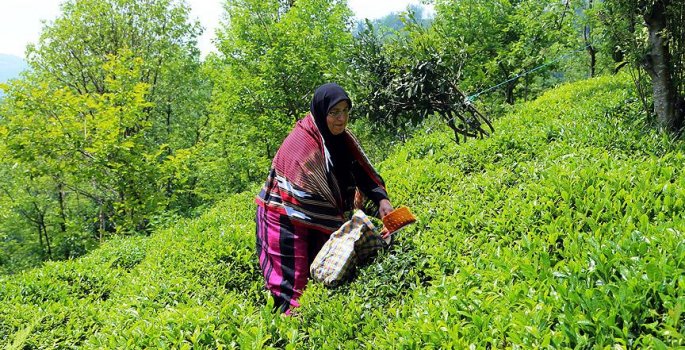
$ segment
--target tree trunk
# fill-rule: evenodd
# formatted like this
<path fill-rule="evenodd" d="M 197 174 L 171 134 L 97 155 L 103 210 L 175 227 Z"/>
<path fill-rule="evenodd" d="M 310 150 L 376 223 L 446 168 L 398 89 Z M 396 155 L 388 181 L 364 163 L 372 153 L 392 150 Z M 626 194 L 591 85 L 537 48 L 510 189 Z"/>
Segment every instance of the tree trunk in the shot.
<path fill-rule="evenodd" d="M 596 57 L 596 51 L 592 43 L 592 29 L 589 24 L 586 24 L 584 30 L 584 39 L 588 53 L 590 57 L 590 77 L 595 77 Z M 593 5 L 593 1 L 591 0 L 588 3 L 588 9 L 592 11 Z"/>
<path fill-rule="evenodd" d="M 37 221 L 35 222 L 39 238 L 39 243 L 41 251 L 41 255 L 43 251 L 44 253 L 44 247 L 42 230 L 41 226 Z"/>
<path fill-rule="evenodd" d="M 65 196 L 63 186 L 64 185 L 60 182 L 59 181 L 57 187 L 60 216 L 60 224 L 59 222 L 60 229 L 62 233 L 66 233 L 66 223 L 67 219 L 66 217 L 65 200 Z"/>
<path fill-rule="evenodd" d="M 675 112 L 675 100 L 677 95 L 672 82 L 672 73 L 670 69 L 671 56 L 669 50 L 669 45 L 668 40 L 664 35 L 667 22 L 665 10 L 669 2 L 668 0 L 658 1 L 645 11 L 643 16 L 649 32 L 649 36 L 648 40 L 650 48 L 650 53 L 646 56 L 645 68 L 652 79 L 654 106 L 654 110 L 660 128 L 669 131 L 676 131 L 680 128 L 677 124 Z"/>
<path fill-rule="evenodd" d="M 39 211 L 37 206 L 34 202 L 34 208 L 35 206 L 38 211 L 37 218 L 37 222 L 39 237 L 43 236 L 45 237 L 45 241 L 47 248 L 47 254 L 48 260 L 52 258 L 52 255 L 50 242 L 45 221 L 45 214 Z M 41 246 L 42 244 L 42 238 L 41 240 Z"/>
<path fill-rule="evenodd" d="M 105 229 L 105 217 L 104 213 L 103 204 L 100 204 L 99 211 L 98 219 L 99 223 L 99 242 L 102 243 L 103 241 Z"/>
<path fill-rule="evenodd" d="M 52 255 L 50 242 L 45 221 L 45 211 L 42 211 L 36 202 L 32 202 L 33 206 L 35 210 L 36 216 L 34 220 L 37 226 L 39 236 L 39 240 L 41 247 L 41 249 L 44 253 L 43 242 L 43 237 L 45 237 L 45 243 L 47 247 L 47 255 L 50 260 Z"/>
<path fill-rule="evenodd" d="M 453 113 L 446 113 L 445 115 L 449 118 L 447 123 L 449 127 L 453 130 L 455 143 L 459 144 L 460 143 L 459 132 L 457 127 L 456 126 L 454 121 L 456 116 L 453 115 Z"/>
<path fill-rule="evenodd" d="M 40 221 L 40 225 L 42 229 L 43 233 L 45 237 L 45 240 L 48 251 L 48 259 L 52 259 L 52 254 L 50 240 L 48 234 L 46 225 L 44 220 L 44 216 L 41 216 Z"/>
<path fill-rule="evenodd" d="M 510 82 L 505 85 L 505 99 L 507 104 L 512 105 L 515 103 L 514 91 L 518 79 L 517 79 Z"/>
<path fill-rule="evenodd" d="M 166 125 L 166 139 L 165 141 L 169 146 L 166 147 L 166 152 L 168 158 L 173 154 L 171 143 L 172 125 L 171 121 L 172 117 L 172 113 L 171 102 L 167 100 L 166 111 L 166 117 L 165 121 Z M 173 178 L 170 176 L 167 180 L 165 188 L 165 198 L 171 198 L 174 190 L 173 185 Z"/>
<path fill-rule="evenodd" d="M 596 51 L 594 47 L 590 45 L 589 47 L 588 45 L 588 52 L 590 56 L 590 78 L 595 77 L 596 71 Z"/>

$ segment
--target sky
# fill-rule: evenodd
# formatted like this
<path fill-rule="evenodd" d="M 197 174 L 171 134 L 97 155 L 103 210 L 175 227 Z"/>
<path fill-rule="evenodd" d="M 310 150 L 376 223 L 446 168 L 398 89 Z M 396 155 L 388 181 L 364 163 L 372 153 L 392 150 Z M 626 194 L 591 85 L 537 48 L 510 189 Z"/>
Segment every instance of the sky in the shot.
<path fill-rule="evenodd" d="M 0 54 L 7 54 L 24 57 L 25 46 L 29 43 L 36 43 L 39 37 L 43 20 L 50 21 L 54 20 L 60 13 L 59 5 L 63 0 L 0 0 Z M 199 39 L 199 48 L 204 56 L 213 49 L 212 40 L 215 30 L 219 23 L 222 12 L 222 0 L 186 0 L 192 9 L 191 18 L 198 18 L 205 31 Z M 358 19 L 365 18 L 373 19 L 382 17 L 387 14 L 405 10 L 409 4 L 418 4 L 419 0 L 348 0 L 348 4 Z"/>

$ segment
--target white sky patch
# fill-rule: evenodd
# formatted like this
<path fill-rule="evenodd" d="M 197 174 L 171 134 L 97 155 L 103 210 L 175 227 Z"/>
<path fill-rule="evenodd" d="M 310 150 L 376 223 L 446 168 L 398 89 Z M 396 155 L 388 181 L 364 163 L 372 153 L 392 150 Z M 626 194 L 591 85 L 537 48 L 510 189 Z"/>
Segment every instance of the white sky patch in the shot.
<path fill-rule="evenodd" d="M 23 58 L 26 45 L 31 42 L 33 43 L 37 42 L 43 26 L 41 20 L 53 20 L 59 15 L 60 11 L 59 7 L 60 1 L 54 0 L 2 0 L 0 3 L 0 53 L 14 55 Z"/>
<path fill-rule="evenodd" d="M 348 5 L 353 12 L 354 12 L 357 19 L 362 19 L 366 18 L 371 19 L 377 19 L 394 12 L 401 12 L 407 9 L 407 6 L 411 4 L 421 5 L 420 1 L 416 0 L 348 0 Z M 431 4 L 430 6 L 426 6 L 430 13 L 434 10 Z"/>
<path fill-rule="evenodd" d="M 212 42 L 216 36 L 215 33 L 220 23 L 220 20 L 223 15 L 223 6 L 224 0 L 187 0 L 187 2 L 191 8 L 190 20 L 198 19 L 204 29 L 203 33 L 198 39 L 198 47 L 200 50 L 202 58 L 211 52 L 216 52 L 215 46 Z"/>

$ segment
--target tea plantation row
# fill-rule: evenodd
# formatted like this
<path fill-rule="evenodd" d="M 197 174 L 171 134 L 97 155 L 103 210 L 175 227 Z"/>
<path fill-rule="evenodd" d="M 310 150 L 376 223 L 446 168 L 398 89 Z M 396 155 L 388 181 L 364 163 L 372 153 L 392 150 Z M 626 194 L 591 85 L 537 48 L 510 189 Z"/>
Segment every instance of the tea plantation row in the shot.
<path fill-rule="evenodd" d="M 409 205 L 420 222 L 398 234 L 395 246 L 361 269 L 353 282 L 333 290 L 311 283 L 302 298 L 302 306 L 292 318 L 273 314 L 254 256 L 253 192 L 235 195 L 197 219 L 184 221 L 148 237 L 114 239 L 82 259 L 52 263 L 20 275 L 0 277 L 0 344 L 10 348 L 351 348 L 628 348 L 685 346 L 685 242 L 683 238 L 685 199 L 685 147 L 646 128 L 629 81 L 623 77 L 604 77 L 561 87 L 519 108 L 496 122 L 497 133 L 491 138 L 455 145 L 444 131 L 411 140 L 380 165 L 395 204 Z"/>

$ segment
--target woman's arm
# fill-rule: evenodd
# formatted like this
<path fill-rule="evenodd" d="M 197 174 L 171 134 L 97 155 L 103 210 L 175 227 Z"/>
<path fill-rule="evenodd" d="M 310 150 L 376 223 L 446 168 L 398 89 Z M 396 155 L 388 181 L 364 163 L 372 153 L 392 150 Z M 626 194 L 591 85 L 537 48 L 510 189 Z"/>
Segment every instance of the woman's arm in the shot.
<path fill-rule="evenodd" d="M 379 216 L 382 218 L 393 210 L 393 207 L 389 199 L 389 197 L 385 189 L 375 182 L 360 166 L 357 162 L 354 162 L 352 168 L 352 172 L 356 185 L 363 194 L 374 202 L 379 208 Z"/>

